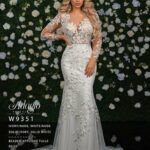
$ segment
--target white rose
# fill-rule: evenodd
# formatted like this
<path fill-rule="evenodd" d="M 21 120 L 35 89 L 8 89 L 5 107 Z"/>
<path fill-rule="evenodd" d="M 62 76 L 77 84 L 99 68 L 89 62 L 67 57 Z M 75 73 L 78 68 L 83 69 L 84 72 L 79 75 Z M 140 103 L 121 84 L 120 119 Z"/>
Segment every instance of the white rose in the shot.
<path fill-rule="evenodd" d="M 109 85 L 108 84 L 104 84 L 102 87 L 103 90 L 108 90 L 109 89 Z"/>
<path fill-rule="evenodd" d="M 35 17 L 39 16 L 40 14 L 38 10 L 33 10 L 32 12 L 32 16 Z"/>
<path fill-rule="evenodd" d="M 42 115 L 43 117 L 47 117 L 48 116 L 47 113 L 43 112 Z"/>
<path fill-rule="evenodd" d="M 130 29 L 127 33 L 129 37 L 132 37 L 134 34 L 135 33 L 131 30 Z"/>
<path fill-rule="evenodd" d="M 115 29 L 114 25 L 109 25 L 108 28 L 108 32 L 114 32 Z"/>
<path fill-rule="evenodd" d="M 30 85 L 28 85 L 24 88 L 28 91 L 31 91 L 32 90 L 32 86 Z"/>
<path fill-rule="evenodd" d="M 6 76 L 8 75 L 5 74 L 1 75 L 1 79 L 2 81 L 6 81 L 8 77 Z"/>
<path fill-rule="evenodd" d="M 137 86 L 137 91 L 140 92 L 143 90 L 143 87 L 140 85 Z"/>
<path fill-rule="evenodd" d="M 1 11 L 5 10 L 5 4 L 4 3 L 0 3 L 0 10 L 3 10 Z"/>
<path fill-rule="evenodd" d="M 115 97 L 114 100 L 115 102 L 119 102 L 120 100 L 120 98 L 119 97 Z"/>
<path fill-rule="evenodd" d="M 109 107 L 111 110 L 115 109 L 115 106 L 112 102 L 111 104 L 110 102 Z"/>
<path fill-rule="evenodd" d="M 42 59 L 42 65 L 48 65 L 48 60 L 46 59 Z"/>
<path fill-rule="evenodd" d="M 16 5 L 18 1 L 16 0 L 10 0 L 9 3 L 11 5 Z"/>
<path fill-rule="evenodd" d="M 57 11 L 59 9 L 60 5 L 61 5 L 59 1 L 55 1 L 53 8 L 54 7 Z"/>
<path fill-rule="evenodd" d="M 131 8 L 126 8 L 126 10 L 125 10 L 127 14 L 130 14 L 132 12 Z"/>
<path fill-rule="evenodd" d="M 0 59 L 5 59 L 6 57 L 6 53 L 4 52 L 0 52 Z"/>
<path fill-rule="evenodd" d="M 15 17 L 14 16 L 13 12 L 9 12 L 5 15 L 8 17 L 11 18 Z"/>
<path fill-rule="evenodd" d="M 25 36 L 29 37 L 33 36 L 33 31 L 32 30 L 28 30 L 25 32 Z"/>
<path fill-rule="evenodd" d="M 56 95 L 54 95 L 52 99 L 52 100 L 54 103 L 58 102 L 58 96 Z"/>
<path fill-rule="evenodd" d="M 150 72 L 147 71 L 144 75 L 146 79 L 149 78 L 150 78 Z"/>
<path fill-rule="evenodd" d="M 144 92 L 145 96 L 150 96 L 150 91 L 146 91 Z"/>
<path fill-rule="evenodd" d="M 29 71 L 32 72 L 36 71 L 35 70 L 35 68 L 33 67 L 29 67 Z"/>
<path fill-rule="evenodd" d="M 140 76 L 142 73 L 141 68 L 140 70 L 139 68 L 135 70 L 135 73 L 138 75 L 136 76 Z"/>
<path fill-rule="evenodd" d="M 103 96 L 100 94 L 96 94 L 96 100 L 97 98 L 100 102 L 102 100 Z"/>
<path fill-rule="evenodd" d="M 49 58 L 51 55 L 51 53 L 47 50 L 45 50 L 42 52 L 42 56 L 45 58 Z"/>
<path fill-rule="evenodd" d="M 134 96 L 134 90 L 133 89 L 129 89 L 127 92 L 128 96 Z"/>
<path fill-rule="evenodd" d="M 3 25 L 4 30 L 5 29 L 6 30 L 10 29 L 10 24 L 6 23 Z"/>
<path fill-rule="evenodd" d="M 141 103 L 137 102 L 138 103 L 135 103 L 134 107 L 137 108 L 141 108 Z"/>

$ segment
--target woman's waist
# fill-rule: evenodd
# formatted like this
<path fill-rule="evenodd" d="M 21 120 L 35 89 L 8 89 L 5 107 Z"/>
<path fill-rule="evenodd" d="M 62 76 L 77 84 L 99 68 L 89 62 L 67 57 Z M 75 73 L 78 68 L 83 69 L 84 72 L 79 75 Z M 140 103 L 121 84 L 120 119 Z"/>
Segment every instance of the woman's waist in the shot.
<path fill-rule="evenodd" d="M 72 44 L 68 44 L 67 47 L 72 48 L 70 47 L 79 46 L 86 46 L 91 47 L 91 44 L 89 43 L 70 43 Z"/>

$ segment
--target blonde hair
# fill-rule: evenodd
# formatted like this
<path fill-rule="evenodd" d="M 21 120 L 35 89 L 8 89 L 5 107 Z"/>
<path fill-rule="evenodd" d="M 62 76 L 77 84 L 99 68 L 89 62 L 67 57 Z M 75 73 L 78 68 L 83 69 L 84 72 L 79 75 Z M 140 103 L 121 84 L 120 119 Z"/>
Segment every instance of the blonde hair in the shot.
<path fill-rule="evenodd" d="M 94 2 L 93 4 L 92 0 L 84 0 L 83 3 L 82 7 L 81 5 L 81 10 L 86 14 L 90 21 L 93 27 L 93 32 L 92 36 L 93 36 L 92 38 L 94 39 L 98 37 L 99 38 L 101 30 L 101 22 L 97 13 L 94 7 Z M 65 12 L 69 13 L 72 9 L 71 0 L 63 0 L 58 10 L 60 12 L 65 13 Z"/>

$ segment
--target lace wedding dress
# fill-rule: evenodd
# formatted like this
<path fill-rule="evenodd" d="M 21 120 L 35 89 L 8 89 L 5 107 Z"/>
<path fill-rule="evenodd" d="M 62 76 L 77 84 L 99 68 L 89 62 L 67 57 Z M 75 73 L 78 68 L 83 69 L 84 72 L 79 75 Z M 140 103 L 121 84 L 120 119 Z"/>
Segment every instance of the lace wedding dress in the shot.
<path fill-rule="evenodd" d="M 96 39 L 92 49 L 91 45 L 92 35 L 93 28 L 90 21 L 86 15 L 78 25 L 77 25 L 71 21 L 69 13 L 62 13 L 58 12 L 58 13 L 47 25 L 43 31 L 43 34 L 41 34 L 41 39 L 57 40 L 58 33 L 54 32 L 61 26 L 61 31 L 67 36 L 71 43 L 67 45 L 62 55 L 61 62 L 61 66 L 64 79 L 64 85 L 61 105 L 60 108 L 58 122 L 56 129 L 53 145 L 49 145 L 39 148 L 33 150 L 123 150 L 123 147 L 118 147 L 106 146 L 104 139 L 99 113 L 96 104 L 94 97 L 93 90 L 93 85 L 96 73 L 97 67 L 96 65 L 93 75 L 88 78 L 85 74 L 85 69 L 89 59 L 92 53 L 96 55 L 96 60 L 98 57 L 100 52 L 102 40 L 101 38 Z M 96 15 L 100 26 L 100 22 L 97 12 Z M 98 36 L 101 37 L 101 35 Z"/>

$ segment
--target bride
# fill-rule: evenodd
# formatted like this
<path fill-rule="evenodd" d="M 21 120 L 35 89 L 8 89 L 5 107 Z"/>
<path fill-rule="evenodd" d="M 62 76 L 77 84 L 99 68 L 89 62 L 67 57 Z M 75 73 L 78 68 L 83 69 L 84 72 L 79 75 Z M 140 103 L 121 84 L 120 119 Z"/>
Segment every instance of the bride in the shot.
<path fill-rule="evenodd" d="M 35 150 L 123 150 L 123 147 L 118 147 L 106 146 L 104 139 L 102 127 L 98 109 L 95 100 L 93 92 L 93 85 L 95 78 L 97 69 L 97 65 L 98 57 L 100 53 L 102 43 L 101 22 L 97 13 L 91 0 L 63 0 L 63 1 L 56 16 L 45 26 L 41 33 L 41 38 L 44 40 L 62 40 L 66 42 L 66 47 L 62 55 L 61 62 L 61 67 L 64 79 L 64 83 L 62 99 L 60 108 L 58 121 L 55 134 L 53 145 L 47 145 L 43 147 L 34 149 Z M 61 32 L 57 32 L 57 29 L 61 29 Z"/>

